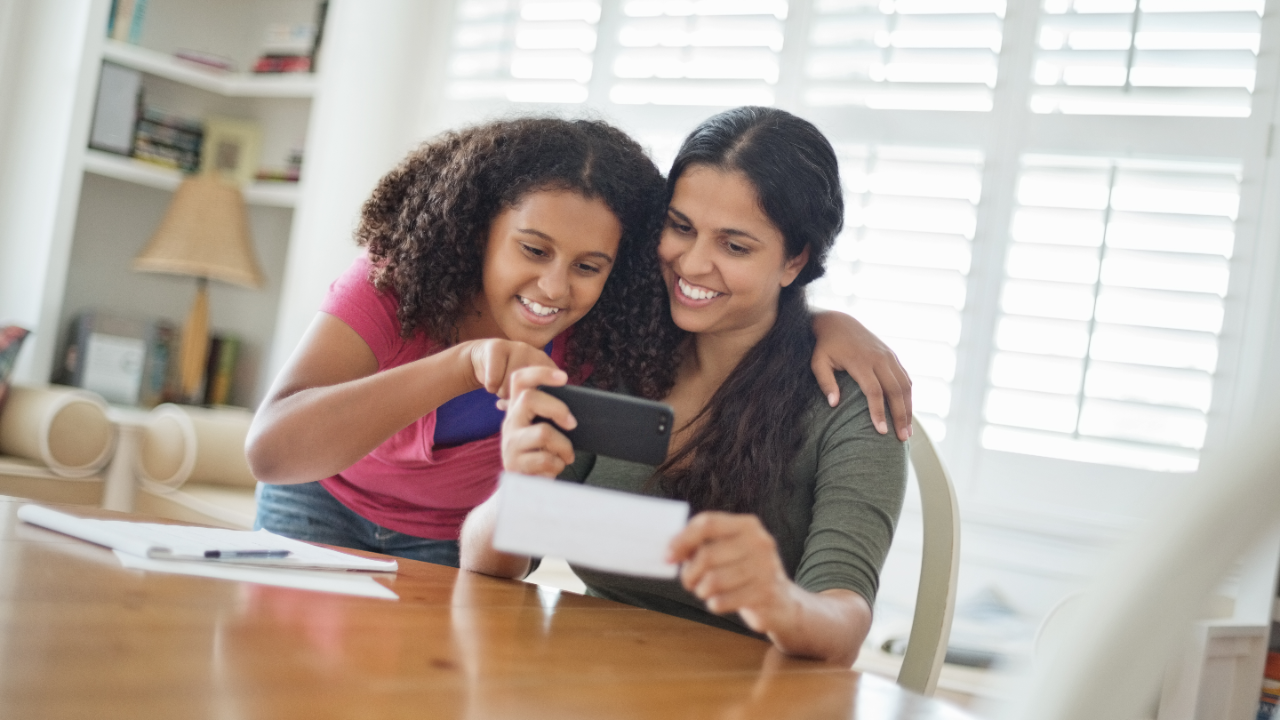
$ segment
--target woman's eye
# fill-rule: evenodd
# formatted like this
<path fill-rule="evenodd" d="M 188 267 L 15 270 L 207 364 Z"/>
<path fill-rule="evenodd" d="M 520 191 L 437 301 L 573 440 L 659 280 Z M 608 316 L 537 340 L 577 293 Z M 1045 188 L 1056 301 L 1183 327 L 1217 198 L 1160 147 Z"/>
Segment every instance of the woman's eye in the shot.
<path fill-rule="evenodd" d="M 577 266 L 580 271 L 584 273 L 593 275 L 601 273 L 601 268 L 590 264 L 580 263 Z"/>
<path fill-rule="evenodd" d="M 693 230 L 691 225 L 679 222 L 668 217 L 668 226 L 680 233 L 685 234 L 690 234 Z"/>
<path fill-rule="evenodd" d="M 522 243 L 521 246 L 524 252 L 529 255 L 537 258 L 546 257 L 548 254 L 540 248 Z"/>
<path fill-rule="evenodd" d="M 726 242 L 726 249 L 731 253 L 737 255 L 746 255 L 750 250 L 746 246 L 731 242 Z"/>

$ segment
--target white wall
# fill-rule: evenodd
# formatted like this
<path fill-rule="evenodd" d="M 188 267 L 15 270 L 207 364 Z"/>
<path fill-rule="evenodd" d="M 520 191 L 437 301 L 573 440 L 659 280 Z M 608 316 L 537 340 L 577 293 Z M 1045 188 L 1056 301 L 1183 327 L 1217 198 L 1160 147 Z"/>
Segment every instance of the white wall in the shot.
<path fill-rule="evenodd" d="M 0 119 L 0 322 L 13 322 L 31 328 L 55 328 L 64 287 L 75 207 L 78 200 L 81 177 L 79 153 L 68 150 L 85 146 L 98 70 L 95 43 L 100 43 L 109 0 L 11 0 L 3 11 L 0 41 Z M 21 383 L 46 382 L 57 338 L 44 331 L 27 340 L 14 377 Z"/>
<path fill-rule="evenodd" d="M 264 391 L 310 324 L 328 286 L 359 252 L 351 237 L 361 208 L 377 181 L 422 139 L 422 117 L 429 87 L 424 67 L 431 68 L 440 43 L 431 42 L 434 30 L 448 27 L 453 3 L 387 0 L 371 3 L 358 0 L 336 0 L 330 5 L 312 124 L 307 141 L 303 171 L 272 350 L 260 384 Z"/>

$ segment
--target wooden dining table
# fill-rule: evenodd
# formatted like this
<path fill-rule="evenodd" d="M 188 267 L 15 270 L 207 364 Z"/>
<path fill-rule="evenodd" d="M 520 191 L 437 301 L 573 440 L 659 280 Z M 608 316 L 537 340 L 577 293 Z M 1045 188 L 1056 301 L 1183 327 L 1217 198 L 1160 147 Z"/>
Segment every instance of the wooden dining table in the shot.
<path fill-rule="evenodd" d="M 889 680 L 814 661 L 785 657 L 766 642 L 643 609 L 512 580 L 497 579 L 422 562 L 400 559 L 398 572 L 376 575 L 399 599 L 385 599 L 318 592 L 247 582 L 126 569 L 110 550 L 20 521 L 14 514 L 24 499 L 0 498 L 0 718 L 188 719 L 291 718 L 528 718 L 856 718 L 860 720 L 964 720 L 970 716 L 954 706 L 905 691 Z M 76 515 L 156 522 L 166 521 L 65 505 L 57 508 Z"/>

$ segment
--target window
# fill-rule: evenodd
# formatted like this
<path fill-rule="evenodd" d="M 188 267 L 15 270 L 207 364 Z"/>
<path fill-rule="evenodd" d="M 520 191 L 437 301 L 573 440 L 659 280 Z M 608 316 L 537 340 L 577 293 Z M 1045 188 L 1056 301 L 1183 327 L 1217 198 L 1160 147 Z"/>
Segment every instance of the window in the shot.
<path fill-rule="evenodd" d="M 1034 73 L 1037 88 L 1030 101 L 1034 112 L 1042 113 L 1248 117 L 1251 111 L 1251 94 L 1254 89 L 1264 0 L 1094 0 L 1045 0 Z"/>
<path fill-rule="evenodd" d="M 454 46 L 450 61 L 448 95 L 455 100 L 498 99 L 514 102 L 548 102 L 581 103 L 587 99 L 587 84 L 592 75 L 600 7 L 596 0 L 469 0 L 459 3 L 454 36 Z"/>
<path fill-rule="evenodd" d="M 534 100 L 526 109 L 579 111 L 583 105 L 647 142 L 660 166 L 668 164 L 684 134 L 703 118 L 727 106 L 755 103 L 782 106 L 815 121 L 832 140 L 840 156 L 849 214 L 825 276 L 810 291 L 814 305 L 851 310 L 893 346 L 915 379 L 917 412 L 944 450 L 960 485 L 998 473 L 1037 473 L 1081 461 L 1137 481 L 1195 469 L 1213 448 L 1215 424 L 1228 419 L 1242 317 L 1267 303 L 1238 279 L 1256 243 L 1274 72 L 1259 68 L 1271 31 L 1263 0 L 665 0 L 534 1 L 460 0 L 448 105 L 437 120 L 443 126 L 490 115 L 508 100 Z"/>
<path fill-rule="evenodd" d="M 803 76 L 807 79 L 804 101 L 811 106 L 862 106 L 878 109 L 898 109 L 990 111 L 997 78 L 998 57 L 1002 43 L 1005 2 L 1001 0 L 820 0 L 814 3 Z"/>
<path fill-rule="evenodd" d="M 1189 471 L 1197 468 L 1198 450 L 1203 446 L 1224 309 L 1239 201 L 1240 167 L 1136 162 L 1101 158 L 1027 157 L 1021 169 L 992 367 L 983 444 L 994 449 L 1164 470 Z"/>
<path fill-rule="evenodd" d="M 851 312 L 893 347 L 913 375 L 915 411 L 936 440 L 946 436 L 945 420 L 951 406 L 950 387 L 954 375 L 978 205 L 981 195 L 982 156 L 976 151 L 844 145 L 837 146 L 846 194 L 846 227 L 828 264 L 827 274 L 810 289 L 811 302 L 817 306 Z"/>

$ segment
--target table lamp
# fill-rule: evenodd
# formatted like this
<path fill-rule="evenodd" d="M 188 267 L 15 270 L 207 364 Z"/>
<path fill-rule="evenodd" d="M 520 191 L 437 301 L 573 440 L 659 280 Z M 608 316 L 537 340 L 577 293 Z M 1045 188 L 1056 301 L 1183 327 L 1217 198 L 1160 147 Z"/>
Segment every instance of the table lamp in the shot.
<path fill-rule="evenodd" d="M 192 276 L 197 278 L 197 294 L 182 330 L 179 354 L 179 391 L 183 402 L 193 402 L 204 374 L 209 344 L 208 294 L 207 285 L 210 278 L 250 288 L 260 288 L 264 280 L 253 250 L 243 197 L 238 187 L 222 179 L 215 172 L 186 177 L 176 190 L 165 216 L 145 249 L 134 259 L 134 270 Z"/>

